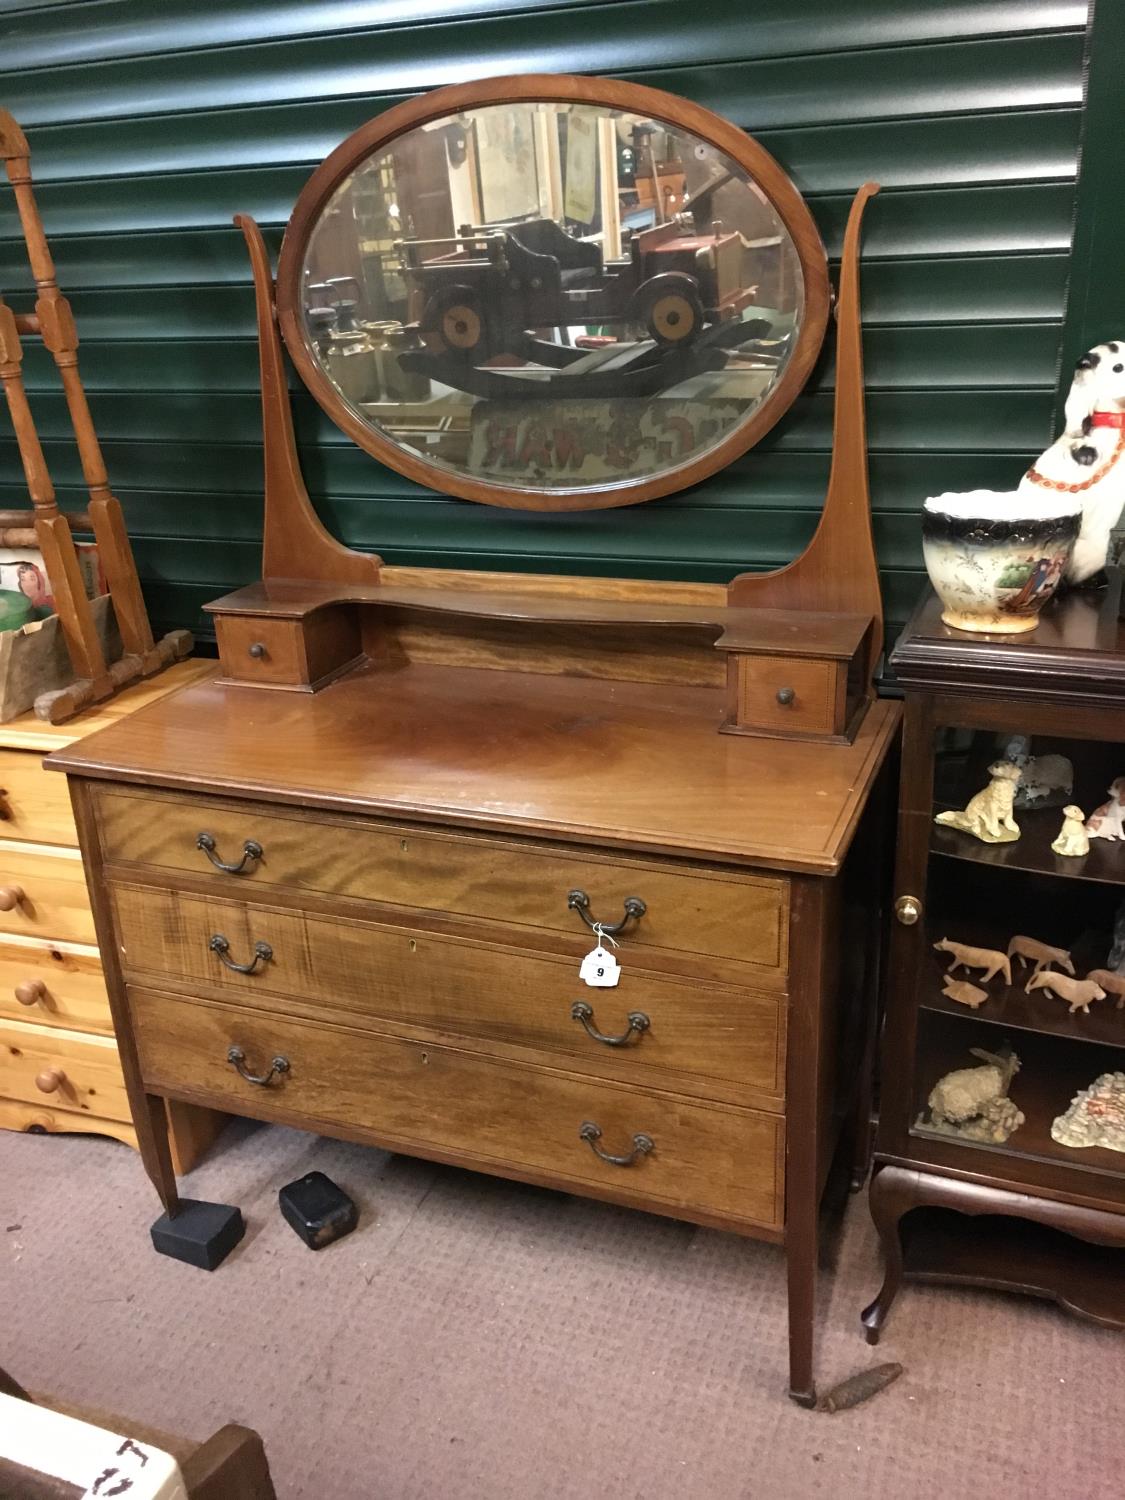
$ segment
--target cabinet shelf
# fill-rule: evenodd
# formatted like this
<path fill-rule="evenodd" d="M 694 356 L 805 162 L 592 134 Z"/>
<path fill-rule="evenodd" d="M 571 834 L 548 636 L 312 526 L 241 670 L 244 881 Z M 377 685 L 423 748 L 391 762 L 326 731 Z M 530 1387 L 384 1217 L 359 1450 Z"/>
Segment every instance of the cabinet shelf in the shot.
<path fill-rule="evenodd" d="M 925 1010 L 974 1022 L 999 1026 L 1011 1031 L 1029 1032 L 1125 1049 L 1125 1010 L 1117 1010 L 1114 995 L 1093 1003 L 1089 1014 L 1070 1013 L 1067 1003 L 1040 990 L 1026 994 L 1023 987 L 1032 969 L 1024 969 L 1021 978 L 1016 978 L 1016 964 L 1013 960 L 1013 983 L 1010 987 L 998 982 L 999 976 L 986 986 L 990 998 L 974 1011 L 942 994 L 941 984 L 950 958 L 944 954 L 935 954 L 931 973 L 926 976 L 919 1004 Z M 959 971 L 954 977 L 978 983 L 980 976 Z M 1118 1058 L 1116 1066 L 1125 1070 L 1125 1058 Z"/>
<path fill-rule="evenodd" d="M 1059 1046 L 1048 1037 L 1033 1037 L 1025 1032 L 1023 1039 L 1012 1037 L 1013 1049 L 1022 1062 L 1009 1093 L 1027 1118 L 1005 1144 L 994 1144 L 966 1141 L 911 1123 L 910 1136 L 939 1141 L 971 1159 L 985 1154 L 1065 1165 L 1070 1171 L 1125 1181 L 1125 1153 L 1099 1148 L 1070 1148 L 1051 1139 L 1052 1121 L 1066 1110 L 1076 1093 L 1090 1085 L 1101 1072 L 1120 1070 L 1121 1058 L 1109 1051 L 1100 1059 L 1087 1047 Z M 972 1058 L 970 1047 L 998 1048 L 1001 1040 L 990 1031 L 975 1038 L 963 1028 L 942 1029 L 941 1034 L 928 1037 L 924 1051 L 925 1065 L 917 1070 L 914 1121 L 925 1110 L 928 1096 L 937 1080 L 953 1069 L 974 1066 L 979 1060 Z"/>
<path fill-rule="evenodd" d="M 1059 856 L 1049 847 L 1061 828 L 1062 814 L 1060 808 L 1016 812 L 1016 820 L 1021 829 L 1021 837 L 1012 843 L 987 844 L 955 829 L 932 824 L 930 850 L 933 855 L 1006 870 L 1114 885 L 1125 885 L 1125 842 L 1114 842 L 1102 839 L 1093 840 L 1088 855 L 1076 858 Z"/>
<path fill-rule="evenodd" d="M 1055 1301 L 1064 1308 L 1095 1323 L 1117 1329 L 1125 1328 L 1125 1254 L 1119 1247 L 1088 1243 L 1060 1230 L 1028 1220 L 994 1216 L 973 1217 L 944 1208 L 918 1208 L 903 1221 L 902 1234 L 906 1278 L 917 1282 L 934 1282 L 1028 1293 Z"/>

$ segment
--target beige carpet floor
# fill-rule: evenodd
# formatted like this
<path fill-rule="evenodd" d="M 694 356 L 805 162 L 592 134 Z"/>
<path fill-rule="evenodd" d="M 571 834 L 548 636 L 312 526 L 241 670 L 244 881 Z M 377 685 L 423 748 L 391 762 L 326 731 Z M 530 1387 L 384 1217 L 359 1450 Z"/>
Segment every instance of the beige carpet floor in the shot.
<path fill-rule="evenodd" d="M 879 1281 L 876 1247 L 863 1199 L 853 1199 L 822 1294 L 821 1389 L 877 1359 L 901 1360 L 905 1376 L 864 1407 L 833 1416 L 802 1411 L 786 1399 L 783 1257 L 777 1249 L 668 1221 L 284 1130 L 235 1122 L 184 1185 L 187 1194 L 240 1204 L 250 1226 L 242 1246 L 212 1275 L 155 1255 L 147 1238 L 156 1203 L 135 1153 L 105 1139 L 0 1135 L 0 1363 L 24 1383 L 198 1437 L 233 1419 L 263 1433 L 281 1500 L 774 1500 L 905 1500 L 1092 1500 L 1121 1495 L 1125 1462 L 1125 1341 L 1029 1299 L 907 1287 L 877 1352 L 862 1343 L 856 1315 Z M 363 1217 L 354 1235 L 318 1254 L 307 1250 L 277 1213 L 276 1189 L 319 1166 L 356 1197 Z"/>

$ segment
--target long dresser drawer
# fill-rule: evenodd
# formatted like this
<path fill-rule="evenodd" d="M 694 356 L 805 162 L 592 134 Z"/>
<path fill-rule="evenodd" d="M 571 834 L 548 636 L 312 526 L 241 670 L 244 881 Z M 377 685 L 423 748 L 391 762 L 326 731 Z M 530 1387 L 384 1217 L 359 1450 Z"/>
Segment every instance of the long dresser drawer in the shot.
<path fill-rule="evenodd" d="M 129 986 L 128 990 L 143 1075 L 147 1087 L 259 1118 L 330 1132 L 334 1126 L 367 1133 L 378 1145 L 563 1187 L 568 1185 L 690 1218 L 722 1217 L 773 1230 L 782 1224 L 784 1123 L 781 1117 L 752 1110 L 705 1105 L 677 1097 L 573 1077 L 549 1067 L 520 1066 L 432 1044 L 177 998 Z M 267 1078 L 275 1058 L 284 1062 L 266 1084 L 246 1081 L 237 1070 Z M 594 1148 L 629 1161 L 622 1166 L 599 1159 Z M 601 1132 L 592 1142 L 582 1137 L 584 1125 Z"/>
<path fill-rule="evenodd" d="M 630 920 L 621 940 L 631 953 L 679 957 L 692 973 L 704 971 L 705 960 L 752 966 L 765 975 L 784 975 L 787 967 L 788 887 L 786 880 L 738 871 L 551 846 L 299 812 L 287 815 L 254 803 L 97 788 L 96 797 L 105 860 L 224 880 L 242 895 L 268 899 L 269 888 L 280 886 L 495 923 L 514 933 L 523 928 L 585 942 L 591 938 L 579 912 L 567 904 L 572 891 L 585 893 L 590 918 L 612 924 L 622 919 L 626 898 L 638 897 L 646 904 L 643 916 Z M 214 860 L 241 866 L 239 874 L 216 874 Z"/>
<path fill-rule="evenodd" d="M 87 946 L 12 936 L 0 939 L 0 1017 L 45 1025 L 111 1034 L 113 1029 L 107 992 L 98 950 Z"/>
<path fill-rule="evenodd" d="M 97 941 L 81 857 L 78 850 L 0 840 L 0 934 L 11 933 L 94 945 Z"/>
<path fill-rule="evenodd" d="M 111 1037 L 85 1035 L 62 1029 L 6 1020 L 0 1022 L 0 1095 L 72 1117 L 106 1118 L 127 1123 L 131 1117 L 116 1044 Z"/>
<path fill-rule="evenodd" d="M 575 958 L 535 953 L 398 926 L 335 919 L 264 906 L 115 883 L 111 887 L 124 972 L 131 979 L 287 1014 L 328 1015 L 341 1022 L 427 1029 L 503 1046 L 559 1052 L 558 1065 L 632 1081 L 780 1108 L 784 1087 L 784 999 L 776 994 L 684 980 L 639 970 L 626 959 L 617 987 L 596 989 L 581 982 Z M 230 966 L 253 964 L 250 975 Z"/>
<path fill-rule="evenodd" d="M 41 752 L 0 747 L 0 834 L 11 839 L 77 847 L 78 838 L 66 779 L 43 770 Z"/>

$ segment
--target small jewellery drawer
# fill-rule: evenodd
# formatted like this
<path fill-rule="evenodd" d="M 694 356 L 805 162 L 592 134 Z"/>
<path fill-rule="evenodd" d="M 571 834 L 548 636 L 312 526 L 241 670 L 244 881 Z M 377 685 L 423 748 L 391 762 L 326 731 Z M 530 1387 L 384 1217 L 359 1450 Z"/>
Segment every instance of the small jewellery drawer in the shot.
<path fill-rule="evenodd" d="M 437 1045 L 182 1000 L 130 987 L 129 994 L 145 1086 L 254 1117 L 320 1130 L 332 1126 L 368 1132 L 378 1145 L 561 1186 L 592 1186 L 606 1195 L 688 1217 L 714 1215 L 772 1228 L 781 1224 L 783 1119 L 752 1110 L 712 1107 L 673 1096 L 578 1078 L 546 1068 L 507 1063 Z"/>
<path fill-rule="evenodd" d="M 90 944 L 97 941 L 80 851 L 57 847 L 44 847 L 0 839 L 0 934 L 11 933 Z"/>
<path fill-rule="evenodd" d="M 81 945 L 18 937 L 4 937 L 0 939 L 0 1016 L 31 1023 L 111 1034 L 113 1029 L 108 999 L 98 949 Z"/>
<path fill-rule="evenodd" d="M 591 988 L 581 981 L 576 957 L 534 953 L 397 926 L 336 919 L 279 908 L 115 883 L 111 887 L 124 971 L 130 979 L 206 993 L 286 1014 L 329 1014 L 346 1024 L 388 1023 L 450 1033 L 492 1045 L 556 1051 L 558 1064 L 617 1078 L 663 1086 L 714 1093 L 716 1080 L 727 1081 L 726 1096 L 779 1106 L 784 1087 L 784 999 L 773 993 L 684 980 L 640 970 L 626 961 L 616 988 Z"/>
<path fill-rule="evenodd" d="M 773 656 L 747 655 L 734 659 L 738 677 L 738 719 L 743 725 L 784 735 L 792 732 L 819 735 L 829 735 L 838 722 L 838 694 L 840 675 L 836 662 Z"/>
<path fill-rule="evenodd" d="M 131 1117 L 117 1047 L 112 1037 L 90 1036 L 58 1028 L 4 1020 L 0 1022 L 0 1096 L 68 1113 L 127 1122 Z"/>
<path fill-rule="evenodd" d="M 11 839 L 78 847 L 78 838 L 66 779 L 45 771 L 42 766 L 42 753 L 29 750 L 0 748 L 0 834 Z"/>
<path fill-rule="evenodd" d="M 699 957 L 743 963 L 782 974 L 787 962 L 788 886 L 786 880 L 728 869 L 635 858 L 606 851 L 590 852 L 398 825 L 277 812 L 256 804 L 210 798 L 140 795 L 117 789 L 99 789 L 96 795 L 105 859 L 220 878 L 241 896 L 279 885 L 503 925 L 507 941 L 519 942 L 519 929 L 565 936 L 578 944 L 590 939 L 590 923 L 621 924 L 620 939 L 629 951 L 675 956 L 698 966 Z"/>

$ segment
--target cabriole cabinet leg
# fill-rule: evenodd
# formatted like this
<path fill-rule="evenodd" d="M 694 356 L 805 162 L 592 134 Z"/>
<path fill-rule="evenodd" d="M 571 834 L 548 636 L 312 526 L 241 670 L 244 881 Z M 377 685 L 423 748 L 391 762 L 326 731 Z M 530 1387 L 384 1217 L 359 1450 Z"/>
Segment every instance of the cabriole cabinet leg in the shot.
<path fill-rule="evenodd" d="M 909 1189 L 917 1174 L 892 1166 L 885 1166 L 876 1170 L 869 1187 L 869 1206 L 879 1237 L 884 1260 L 884 1281 L 877 1296 L 864 1310 L 861 1316 L 867 1342 L 873 1345 L 878 1342 L 882 1329 L 903 1281 L 904 1264 L 900 1228 L 901 1218 L 916 1202 Z"/>

